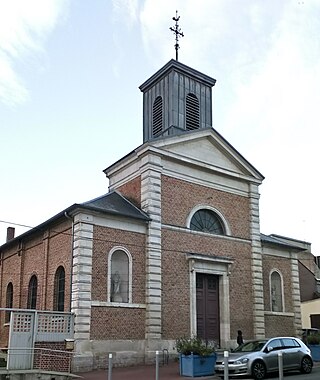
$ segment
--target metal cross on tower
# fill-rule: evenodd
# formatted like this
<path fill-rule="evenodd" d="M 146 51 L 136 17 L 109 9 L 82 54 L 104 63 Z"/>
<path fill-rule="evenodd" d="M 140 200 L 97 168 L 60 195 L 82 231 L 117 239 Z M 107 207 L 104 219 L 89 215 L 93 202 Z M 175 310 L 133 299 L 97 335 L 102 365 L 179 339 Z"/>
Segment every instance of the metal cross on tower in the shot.
<path fill-rule="evenodd" d="M 178 11 L 176 11 L 176 17 L 171 18 L 175 21 L 175 25 L 176 26 L 168 28 L 175 34 L 175 42 L 176 42 L 174 46 L 175 46 L 176 54 L 176 59 L 178 62 L 178 53 L 179 45 L 178 40 L 180 37 L 184 37 L 184 35 L 180 28 L 178 24 L 178 22 L 180 18 L 180 16 L 178 16 Z"/>

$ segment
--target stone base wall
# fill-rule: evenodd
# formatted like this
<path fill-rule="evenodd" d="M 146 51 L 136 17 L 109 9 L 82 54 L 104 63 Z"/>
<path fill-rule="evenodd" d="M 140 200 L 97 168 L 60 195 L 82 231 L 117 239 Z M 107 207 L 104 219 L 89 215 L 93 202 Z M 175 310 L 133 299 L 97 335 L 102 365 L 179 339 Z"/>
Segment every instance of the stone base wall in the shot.
<path fill-rule="evenodd" d="M 8 371 L 0 370 L 0 380 L 6 380 L 10 378 L 10 380 L 33 380 L 37 379 L 42 380 L 50 380 L 54 379 L 59 380 L 70 380 L 70 376 L 67 374 L 63 374 L 55 372 L 43 372 L 36 370 L 16 370 Z"/>
<path fill-rule="evenodd" d="M 174 348 L 174 341 L 172 340 L 151 341 L 139 340 L 135 341 L 131 340 L 113 341 L 108 340 L 102 341 L 92 341 L 76 342 L 76 352 L 73 359 L 72 368 L 73 373 L 87 372 L 99 369 L 107 369 L 109 364 L 109 354 L 112 354 L 112 367 L 125 367 L 143 364 L 151 364 L 155 363 L 156 357 L 156 351 L 159 351 L 160 362 L 177 356 L 177 352 Z"/>

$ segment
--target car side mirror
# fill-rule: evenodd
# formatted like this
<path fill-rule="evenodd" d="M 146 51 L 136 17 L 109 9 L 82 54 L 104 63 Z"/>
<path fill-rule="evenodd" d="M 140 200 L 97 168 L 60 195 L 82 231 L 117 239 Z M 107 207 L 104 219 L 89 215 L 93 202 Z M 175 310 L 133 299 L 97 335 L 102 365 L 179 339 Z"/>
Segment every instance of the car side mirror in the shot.
<path fill-rule="evenodd" d="M 273 351 L 273 347 L 272 346 L 268 346 L 267 349 L 268 354 L 269 352 Z"/>

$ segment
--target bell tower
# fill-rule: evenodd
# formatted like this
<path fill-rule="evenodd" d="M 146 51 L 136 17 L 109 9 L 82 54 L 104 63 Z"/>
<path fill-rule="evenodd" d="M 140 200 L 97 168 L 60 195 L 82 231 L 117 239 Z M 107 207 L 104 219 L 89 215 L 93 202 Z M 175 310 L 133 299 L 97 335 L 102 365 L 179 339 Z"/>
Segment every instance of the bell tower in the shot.
<path fill-rule="evenodd" d="M 216 80 L 206 75 L 187 66 L 176 60 L 172 59 L 139 87 L 143 94 L 143 143 L 161 137 L 179 134 L 202 128 L 212 128 L 212 88 L 215 84 Z"/>

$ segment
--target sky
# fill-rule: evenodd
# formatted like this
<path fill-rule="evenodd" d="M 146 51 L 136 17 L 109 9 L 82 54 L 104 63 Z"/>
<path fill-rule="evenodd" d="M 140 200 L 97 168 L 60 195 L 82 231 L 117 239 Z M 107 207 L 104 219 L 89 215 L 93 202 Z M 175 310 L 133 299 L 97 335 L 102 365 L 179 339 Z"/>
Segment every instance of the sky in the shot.
<path fill-rule="evenodd" d="M 216 79 L 213 95 L 213 127 L 237 149 L 265 178 L 260 188 L 260 217 L 261 233 L 273 233 L 311 242 L 314 255 L 320 255 L 318 176 L 319 151 L 320 87 L 320 1 L 316 0 L 103 0 L 0 0 L 0 244 L 5 243 L 7 226 L 15 226 L 17 235 L 43 222 L 73 204 L 84 202 L 108 192 L 108 181 L 102 171 L 142 143 L 142 94 L 137 87 L 175 56 L 174 36 L 170 29 L 177 9 L 181 17 L 178 23 L 185 36 L 180 39 L 179 61 Z"/>

